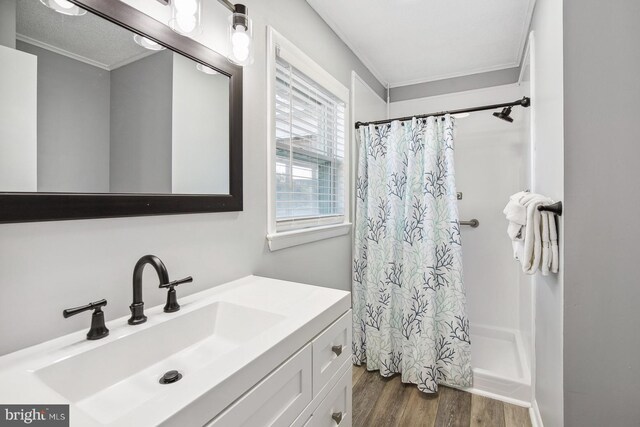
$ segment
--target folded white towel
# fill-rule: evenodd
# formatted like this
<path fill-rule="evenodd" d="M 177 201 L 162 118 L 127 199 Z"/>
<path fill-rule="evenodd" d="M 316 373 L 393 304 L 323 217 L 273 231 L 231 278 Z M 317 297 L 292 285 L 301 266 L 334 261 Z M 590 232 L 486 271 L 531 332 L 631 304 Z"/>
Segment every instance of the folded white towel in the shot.
<path fill-rule="evenodd" d="M 523 259 L 524 255 L 524 240 L 515 240 L 517 241 L 512 241 L 512 243 L 513 255 L 514 259 L 519 261 Z"/>
<path fill-rule="evenodd" d="M 524 233 L 523 228 L 526 223 L 526 207 L 521 204 L 520 200 L 524 195 L 529 194 L 526 192 L 520 192 L 511 196 L 509 201 L 503 211 L 509 223 L 507 229 L 507 233 L 512 241 L 520 240 L 524 240 Z"/>
<path fill-rule="evenodd" d="M 513 222 L 509 222 L 507 228 L 507 233 L 510 239 L 514 241 L 517 240 L 523 240 L 524 236 L 523 230 L 524 226 L 525 225 L 518 224 Z"/>
<path fill-rule="evenodd" d="M 552 273 L 558 273 L 559 255 L 558 240 L 557 236 L 556 219 L 554 214 L 549 213 L 549 229 L 550 235 L 551 257 L 551 264 L 550 269 Z"/>
<path fill-rule="evenodd" d="M 510 200 L 503 211 L 505 215 L 507 220 L 515 224 L 522 225 L 526 225 L 526 208 L 519 202 L 512 200 Z"/>
<path fill-rule="evenodd" d="M 540 270 L 544 276 L 550 272 L 558 273 L 558 256 L 557 233 L 554 213 L 538 211 L 538 206 L 553 203 L 551 199 L 538 194 L 526 192 L 520 192 L 511 196 L 509 202 L 503 212 L 509 221 L 507 232 L 512 242 L 514 258 L 521 262 L 524 274 L 533 274 Z M 524 211 L 524 219 L 522 215 Z"/>
<path fill-rule="evenodd" d="M 530 193 L 522 191 L 511 196 L 509 201 L 503 211 L 508 221 L 513 222 L 517 224 L 524 225 L 526 224 L 526 209 L 521 202 L 522 198 Z"/>
<path fill-rule="evenodd" d="M 541 271 L 544 276 L 549 275 L 551 261 L 550 246 L 549 217 L 549 212 L 541 212 L 541 217 L 542 221 L 541 226 L 542 250 Z"/>
<path fill-rule="evenodd" d="M 540 205 L 549 203 L 549 199 L 543 196 L 536 194 L 531 194 L 523 198 L 523 203 L 527 209 L 527 223 L 525 228 L 524 247 L 524 253 L 521 260 L 523 271 L 527 274 L 535 274 L 541 265 L 542 255 L 541 217 L 541 213 L 537 209 Z"/>

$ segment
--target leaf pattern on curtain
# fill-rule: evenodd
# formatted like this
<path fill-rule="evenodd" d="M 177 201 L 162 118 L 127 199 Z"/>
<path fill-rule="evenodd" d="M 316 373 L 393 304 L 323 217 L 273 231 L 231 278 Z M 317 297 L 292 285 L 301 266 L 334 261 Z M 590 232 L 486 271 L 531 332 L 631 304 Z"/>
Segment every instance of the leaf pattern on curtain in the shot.
<path fill-rule="evenodd" d="M 353 269 L 353 362 L 358 365 L 365 363 L 368 370 L 379 370 L 384 377 L 401 372 L 403 382 L 416 384 L 422 392 L 436 392 L 439 384 L 461 387 L 471 386 L 470 342 L 462 266 L 462 251 L 454 175 L 453 142 L 454 120 L 448 115 L 442 120 L 431 118 L 359 128 L 360 146 L 359 167 L 356 185 L 356 215 Z"/>

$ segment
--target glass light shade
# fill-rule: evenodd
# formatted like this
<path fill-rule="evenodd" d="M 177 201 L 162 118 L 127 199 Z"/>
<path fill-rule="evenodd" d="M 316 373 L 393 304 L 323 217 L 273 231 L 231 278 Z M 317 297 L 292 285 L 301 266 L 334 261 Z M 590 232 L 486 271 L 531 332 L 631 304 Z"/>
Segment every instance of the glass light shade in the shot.
<path fill-rule="evenodd" d="M 165 49 L 162 45 L 159 44 L 154 41 L 140 35 L 136 34 L 134 34 L 133 38 L 136 44 L 140 45 L 140 46 L 150 50 L 157 51 Z"/>
<path fill-rule="evenodd" d="M 238 13 L 234 13 L 229 18 L 228 59 L 231 62 L 237 65 L 244 66 L 252 64 L 254 60 L 252 22 L 246 14 Z"/>
<path fill-rule="evenodd" d="M 40 0 L 42 4 L 43 4 L 49 8 L 54 10 L 59 13 L 72 16 L 81 16 L 87 13 L 85 10 L 74 4 L 66 0 Z"/>
<path fill-rule="evenodd" d="M 209 75 L 215 75 L 219 73 L 215 70 L 209 67 L 199 63 L 195 66 L 197 70 Z"/>
<path fill-rule="evenodd" d="M 169 27 L 174 31 L 182 35 L 191 36 L 201 33 L 201 16 L 202 0 L 171 0 L 171 6 L 172 16 L 169 22 Z"/>

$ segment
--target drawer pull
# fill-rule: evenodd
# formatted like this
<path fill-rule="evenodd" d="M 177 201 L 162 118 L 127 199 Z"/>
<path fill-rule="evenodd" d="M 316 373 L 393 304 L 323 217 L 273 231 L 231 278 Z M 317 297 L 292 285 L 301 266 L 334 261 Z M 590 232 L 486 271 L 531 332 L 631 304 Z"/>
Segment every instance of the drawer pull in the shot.
<path fill-rule="evenodd" d="M 340 356 L 343 350 L 343 346 L 341 345 L 335 345 L 337 346 L 332 346 L 331 350 L 337 355 L 335 356 Z"/>
<path fill-rule="evenodd" d="M 340 424 L 343 418 L 343 414 L 342 412 L 332 413 L 332 418 L 336 423 L 338 425 Z"/>

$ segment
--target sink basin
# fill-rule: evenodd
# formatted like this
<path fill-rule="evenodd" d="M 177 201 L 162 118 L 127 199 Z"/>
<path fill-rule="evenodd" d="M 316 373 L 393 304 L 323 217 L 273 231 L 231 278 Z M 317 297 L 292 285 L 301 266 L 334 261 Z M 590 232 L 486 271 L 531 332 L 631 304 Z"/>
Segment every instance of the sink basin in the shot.
<path fill-rule="evenodd" d="M 182 297 L 180 312 L 165 314 L 161 305 L 146 310 L 148 322 L 135 326 L 128 325 L 126 316 L 106 322 L 111 334 L 103 339 L 87 341 L 85 329 L 0 357 L 0 384 L 11 384 L 11 387 L 0 387 L 0 402 L 7 404 L 31 404 L 41 402 L 70 405 L 71 426 L 165 426 L 204 425 L 245 393 L 350 307 L 350 297 L 348 292 L 253 276 L 243 278 Z M 165 385 L 159 381 L 168 371 L 177 371 L 183 376 L 177 381 Z"/>
<path fill-rule="evenodd" d="M 282 320 L 284 316 L 227 302 L 216 302 L 169 321 L 166 321 L 85 352 L 58 361 L 34 372 L 44 383 L 100 422 L 107 424 L 121 417 L 157 395 L 166 392 L 178 383 L 160 384 L 159 380 L 166 371 L 178 370 L 185 379 L 198 373 L 204 367 L 216 363 L 217 359 L 237 348 L 257 335 Z"/>

